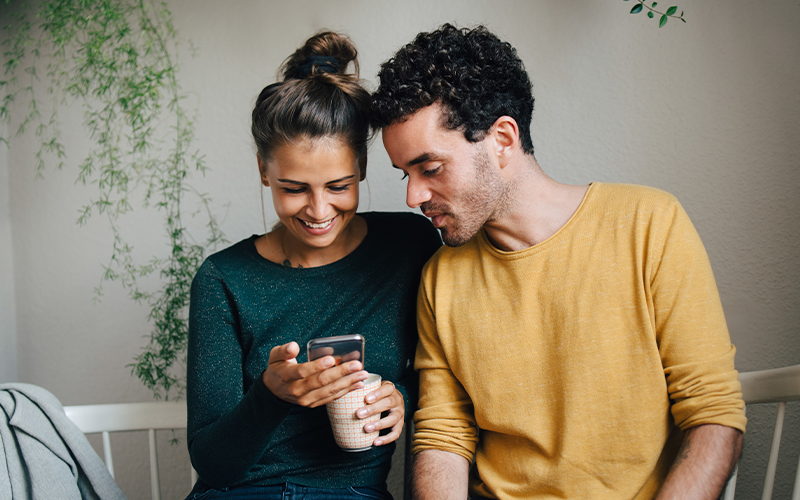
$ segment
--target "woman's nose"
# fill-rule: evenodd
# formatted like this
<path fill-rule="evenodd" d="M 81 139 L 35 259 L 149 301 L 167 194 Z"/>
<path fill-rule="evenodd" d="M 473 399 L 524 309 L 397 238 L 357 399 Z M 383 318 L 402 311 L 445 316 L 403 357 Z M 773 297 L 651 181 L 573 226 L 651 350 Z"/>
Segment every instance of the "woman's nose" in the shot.
<path fill-rule="evenodd" d="M 324 192 L 312 192 L 309 208 L 310 215 L 318 222 L 328 215 L 328 201 Z"/>

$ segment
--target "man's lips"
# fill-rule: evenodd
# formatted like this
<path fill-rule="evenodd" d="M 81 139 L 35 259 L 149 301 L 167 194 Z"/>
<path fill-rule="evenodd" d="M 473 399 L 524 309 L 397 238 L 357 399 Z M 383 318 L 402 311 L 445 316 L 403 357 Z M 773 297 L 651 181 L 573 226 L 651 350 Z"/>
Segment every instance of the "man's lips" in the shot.
<path fill-rule="evenodd" d="M 447 206 L 442 204 L 429 201 L 424 203 L 419 207 L 424 216 L 428 217 L 436 228 L 444 227 L 445 219 L 450 213 Z"/>
<path fill-rule="evenodd" d="M 423 212 L 423 215 L 430 218 L 433 225 L 438 228 L 442 226 L 444 222 L 444 218 L 445 218 L 447 214 L 439 212 Z"/>

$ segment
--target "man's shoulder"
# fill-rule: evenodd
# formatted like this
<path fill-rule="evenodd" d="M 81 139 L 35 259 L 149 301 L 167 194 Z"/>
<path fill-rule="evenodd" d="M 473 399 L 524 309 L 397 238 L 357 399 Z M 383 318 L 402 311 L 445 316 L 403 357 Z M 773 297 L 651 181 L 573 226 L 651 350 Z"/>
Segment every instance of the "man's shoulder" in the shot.
<path fill-rule="evenodd" d="M 605 221 L 626 219 L 635 220 L 639 224 L 663 223 L 668 224 L 677 217 L 683 217 L 685 212 L 675 196 L 663 190 L 653 187 L 629 184 L 595 183 L 592 186 L 591 196 L 587 201 L 583 210 L 589 214 L 589 221 Z"/>
<path fill-rule="evenodd" d="M 596 201 L 605 205 L 618 205 L 622 206 L 633 205 L 641 206 L 648 205 L 655 207 L 662 206 L 662 207 L 678 205 L 677 197 L 665 191 L 658 188 L 647 186 L 631 184 L 613 183 L 593 183 L 592 186 Z"/>

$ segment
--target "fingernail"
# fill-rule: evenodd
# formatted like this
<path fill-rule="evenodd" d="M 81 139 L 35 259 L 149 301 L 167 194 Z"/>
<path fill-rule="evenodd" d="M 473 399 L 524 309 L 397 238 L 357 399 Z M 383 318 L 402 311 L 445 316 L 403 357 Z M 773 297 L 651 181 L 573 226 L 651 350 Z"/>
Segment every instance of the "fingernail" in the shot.
<path fill-rule="evenodd" d="M 383 441 L 378 439 L 373 442 L 373 445 L 378 446 L 382 445 L 383 443 Z"/>
<path fill-rule="evenodd" d="M 365 409 L 361 409 L 357 411 L 357 415 L 362 418 L 366 416 L 367 415 L 367 411 Z"/>
<path fill-rule="evenodd" d="M 370 393 L 370 394 L 366 396 L 366 401 L 367 403 L 371 403 L 375 402 L 376 398 L 375 394 L 374 393 Z"/>
<path fill-rule="evenodd" d="M 334 359 L 330 357 L 326 357 L 322 360 L 322 364 L 324 368 L 328 368 L 334 365 Z"/>
<path fill-rule="evenodd" d="M 375 426 L 371 424 L 369 424 L 365 426 L 364 429 L 366 432 L 371 432 L 373 431 Z"/>
<path fill-rule="evenodd" d="M 349 364 L 348 369 L 351 373 L 358 372 L 361 368 L 361 364 L 358 362 L 354 362 Z"/>

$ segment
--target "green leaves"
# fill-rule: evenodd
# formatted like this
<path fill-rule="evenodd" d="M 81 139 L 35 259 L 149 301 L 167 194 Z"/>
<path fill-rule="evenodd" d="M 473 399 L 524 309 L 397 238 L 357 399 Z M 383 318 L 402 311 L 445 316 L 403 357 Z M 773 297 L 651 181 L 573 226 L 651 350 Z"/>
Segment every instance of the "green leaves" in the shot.
<path fill-rule="evenodd" d="M 21 121 L 20 134 L 32 127 L 41 147 L 36 154 L 38 176 L 45 170 L 45 160 L 54 159 L 61 164 L 66 155 L 60 136 L 57 109 L 63 103 L 79 103 L 84 109 L 84 127 L 94 146 L 78 167 L 78 182 L 96 187 L 96 195 L 79 210 L 78 225 L 86 223 L 91 216 L 106 216 L 113 236 L 111 256 L 94 295 L 97 301 L 103 296 L 102 283 L 115 282 L 122 286 L 132 300 L 147 304 L 152 328 L 148 343 L 129 367 L 157 397 L 181 394 L 185 378 L 181 370 L 188 333 L 187 312 L 191 280 L 202 261 L 205 249 L 226 241 L 212 212 L 210 197 L 190 187 L 191 173 L 206 170 L 201 153 L 192 147 L 195 137 L 193 117 L 187 112 L 177 78 L 177 35 L 166 3 L 155 0 L 44 0 L 31 7 L 31 2 L 12 2 L 19 10 L 9 13 L 2 46 L 5 72 L 0 86 L 6 93 L 0 104 L 0 118 L 8 123 L 10 111 L 16 106 L 27 110 Z M 123 235 L 124 215 L 134 210 L 134 201 L 151 210 L 164 227 L 166 239 L 164 255 L 140 264 L 134 256 L 134 247 Z M 208 220 L 205 239 L 191 236 L 184 221 L 185 213 L 193 217 L 200 210 Z M 34 90 L 34 80 L 45 84 L 47 99 L 42 99 Z M 146 289 L 142 283 L 152 283 L 157 277 L 160 289 Z M 26 19 L 37 19 L 35 26 Z"/>
<path fill-rule="evenodd" d="M 665 12 L 661 12 L 655 9 L 659 3 L 653 0 L 649 6 L 645 0 L 638 0 L 638 3 L 631 8 L 630 13 L 635 14 L 642 12 L 645 8 L 648 9 L 647 16 L 648 18 L 653 19 L 656 14 L 660 15 L 659 22 L 659 28 L 663 27 L 667 22 L 669 18 L 674 18 L 679 19 L 685 23 L 686 22 L 683 18 L 683 10 L 679 16 L 675 15 L 677 11 L 677 6 L 670 6 Z"/>

